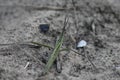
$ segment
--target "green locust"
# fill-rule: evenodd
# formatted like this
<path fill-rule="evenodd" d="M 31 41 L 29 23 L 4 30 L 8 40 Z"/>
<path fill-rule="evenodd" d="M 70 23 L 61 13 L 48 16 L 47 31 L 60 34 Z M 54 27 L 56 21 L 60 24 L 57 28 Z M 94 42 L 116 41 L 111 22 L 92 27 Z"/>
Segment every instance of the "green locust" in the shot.
<path fill-rule="evenodd" d="M 44 74 L 48 73 L 49 70 L 56 59 L 60 51 L 60 49 L 62 45 L 64 37 L 65 30 L 66 24 L 67 26 L 68 21 L 67 17 L 65 17 L 64 28 L 63 26 L 62 32 L 58 40 L 55 45 L 55 47 L 52 54 L 51 55 L 46 65 L 44 72 Z"/>

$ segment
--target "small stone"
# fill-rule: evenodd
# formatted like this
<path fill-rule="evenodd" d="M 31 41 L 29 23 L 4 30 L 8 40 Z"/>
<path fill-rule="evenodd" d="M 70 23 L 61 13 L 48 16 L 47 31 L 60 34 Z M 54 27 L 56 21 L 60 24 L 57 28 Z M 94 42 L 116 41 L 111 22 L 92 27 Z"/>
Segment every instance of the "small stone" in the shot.
<path fill-rule="evenodd" d="M 118 67 L 115 67 L 116 71 L 120 73 L 120 66 L 116 66 Z"/>
<path fill-rule="evenodd" d="M 88 43 L 84 40 L 83 40 L 79 41 L 79 42 L 77 46 L 77 48 L 81 48 L 86 46 L 87 44 Z"/>
<path fill-rule="evenodd" d="M 39 26 L 40 32 L 46 33 L 47 31 L 48 33 L 49 28 L 49 24 L 40 24 Z"/>

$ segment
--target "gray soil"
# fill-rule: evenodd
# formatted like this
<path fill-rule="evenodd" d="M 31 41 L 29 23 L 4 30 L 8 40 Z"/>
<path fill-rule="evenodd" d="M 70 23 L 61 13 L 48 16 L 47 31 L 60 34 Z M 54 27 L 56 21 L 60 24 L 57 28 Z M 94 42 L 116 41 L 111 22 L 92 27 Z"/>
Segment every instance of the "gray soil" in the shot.
<path fill-rule="evenodd" d="M 120 4 L 120 0 L 74 0 L 72 3 L 72 0 L 0 0 L 0 80 L 120 80 Z M 50 45 L 50 46 L 54 47 L 57 35 L 58 37 L 63 29 L 64 18 L 67 14 L 69 17 L 68 23 L 62 48 L 70 48 L 79 53 L 79 55 L 72 51 L 62 51 L 59 55 L 60 59 L 57 63 L 62 63 L 62 68 L 60 73 L 56 68 L 56 64 L 55 62 L 52 67 L 46 75 L 42 75 L 43 70 L 44 72 L 46 62 L 53 50 L 48 48 L 44 47 L 33 46 L 30 41 L 38 42 L 44 44 Z M 43 23 L 50 24 L 50 30 L 45 34 L 39 31 L 38 26 Z M 76 49 L 76 44 L 81 40 L 87 40 L 87 46 L 81 49 Z M 25 67 L 28 62 L 29 64 L 25 69 Z"/>

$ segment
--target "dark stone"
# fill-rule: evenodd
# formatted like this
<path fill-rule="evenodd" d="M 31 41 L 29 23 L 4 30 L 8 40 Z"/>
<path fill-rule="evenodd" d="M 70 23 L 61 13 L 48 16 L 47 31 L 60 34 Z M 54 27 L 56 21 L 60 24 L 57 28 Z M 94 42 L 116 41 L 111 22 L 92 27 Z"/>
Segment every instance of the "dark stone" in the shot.
<path fill-rule="evenodd" d="M 48 33 L 49 28 L 49 24 L 40 24 L 39 27 L 40 32 L 46 33 L 47 31 Z"/>

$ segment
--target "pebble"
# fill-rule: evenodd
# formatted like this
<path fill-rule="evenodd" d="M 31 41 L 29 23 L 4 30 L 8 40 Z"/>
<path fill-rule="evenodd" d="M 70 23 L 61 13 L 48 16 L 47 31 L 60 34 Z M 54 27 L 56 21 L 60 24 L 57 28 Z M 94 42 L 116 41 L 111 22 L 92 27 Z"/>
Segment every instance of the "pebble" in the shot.
<path fill-rule="evenodd" d="M 39 27 L 40 32 L 46 33 L 47 31 L 48 33 L 49 28 L 49 24 L 40 24 Z"/>
<path fill-rule="evenodd" d="M 77 46 L 77 48 L 81 48 L 86 46 L 87 44 L 88 43 L 84 40 L 83 40 L 79 41 L 79 42 Z"/>

